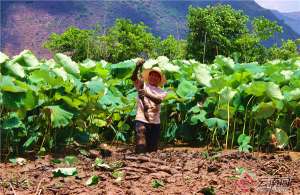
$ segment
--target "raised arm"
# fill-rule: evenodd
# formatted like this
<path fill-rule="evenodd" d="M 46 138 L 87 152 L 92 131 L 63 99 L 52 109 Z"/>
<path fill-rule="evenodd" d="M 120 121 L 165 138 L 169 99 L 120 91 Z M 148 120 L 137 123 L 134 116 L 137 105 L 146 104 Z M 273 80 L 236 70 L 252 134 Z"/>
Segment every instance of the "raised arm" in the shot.
<path fill-rule="evenodd" d="M 143 60 L 145 59 L 140 59 L 136 62 L 136 66 L 131 77 L 132 82 L 133 81 L 136 88 L 138 90 L 142 88 L 143 88 L 143 82 L 142 80 L 138 78 L 139 70 L 140 72 L 145 61 Z"/>
<path fill-rule="evenodd" d="M 139 78 L 138 77 L 139 70 L 140 72 L 145 61 L 143 60 L 145 59 L 140 59 L 136 62 L 136 66 L 131 77 L 132 82 L 133 81 L 135 81 Z"/>

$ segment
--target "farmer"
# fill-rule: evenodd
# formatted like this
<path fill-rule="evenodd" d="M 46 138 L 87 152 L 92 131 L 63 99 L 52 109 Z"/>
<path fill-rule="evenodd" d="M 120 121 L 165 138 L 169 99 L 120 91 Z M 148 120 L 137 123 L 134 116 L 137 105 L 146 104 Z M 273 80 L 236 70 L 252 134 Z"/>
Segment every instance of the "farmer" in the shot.
<path fill-rule="evenodd" d="M 138 92 L 137 103 L 137 109 L 135 121 L 136 137 L 136 153 L 142 153 L 156 151 L 158 147 L 158 145 L 160 134 L 160 104 L 167 94 L 167 93 L 160 88 L 166 81 L 165 77 L 159 68 L 155 67 L 151 69 L 147 69 L 143 71 L 142 78 L 138 78 L 138 72 L 141 71 L 142 67 L 144 63 L 144 59 L 139 59 L 136 64 L 136 67 L 131 78 Z"/>

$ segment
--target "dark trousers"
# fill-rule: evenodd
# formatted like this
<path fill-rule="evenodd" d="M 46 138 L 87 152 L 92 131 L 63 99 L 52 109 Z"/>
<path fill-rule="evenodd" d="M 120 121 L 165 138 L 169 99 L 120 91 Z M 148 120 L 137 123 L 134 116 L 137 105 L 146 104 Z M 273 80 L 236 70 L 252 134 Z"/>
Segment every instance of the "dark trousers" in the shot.
<path fill-rule="evenodd" d="M 158 149 L 158 145 L 160 136 L 160 124 L 150 124 L 139 121 L 135 121 L 136 139 L 136 146 L 135 151 L 136 149 L 136 153 L 142 153 L 155 151 Z"/>

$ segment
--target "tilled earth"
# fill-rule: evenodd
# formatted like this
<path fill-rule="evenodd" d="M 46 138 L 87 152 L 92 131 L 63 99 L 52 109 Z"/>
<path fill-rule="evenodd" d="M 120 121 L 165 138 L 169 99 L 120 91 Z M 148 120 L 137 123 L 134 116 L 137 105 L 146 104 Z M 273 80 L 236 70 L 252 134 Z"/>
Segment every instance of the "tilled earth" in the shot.
<path fill-rule="evenodd" d="M 147 194 L 151 195 L 156 194 L 215 194 L 219 195 L 238 194 L 287 194 L 300 195 L 300 162 L 299 153 L 291 152 L 284 152 L 268 154 L 258 153 L 253 153 L 247 154 L 236 151 L 208 152 L 203 149 L 187 148 L 169 148 L 141 155 L 134 154 L 131 149 L 115 148 L 109 157 L 103 157 L 98 150 L 90 150 L 88 156 L 85 156 L 80 153 L 76 154 L 78 161 L 74 164 L 71 167 L 76 167 L 78 174 L 75 176 L 61 177 L 54 177 L 52 171 L 56 168 L 70 167 L 63 163 L 56 164 L 51 161 L 56 158 L 50 155 L 32 160 L 28 160 L 24 165 L 14 165 L 11 163 L 0 163 L 0 194 L 86 194 L 90 195 L 97 194 L 114 194 L 118 195 L 127 194 L 138 195 Z M 96 157 L 102 158 L 107 165 L 118 164 L 119 166 L 116 171 L 123 173 L 123 176 L 118 180 L 112 174 L 113 170 L 94 167 Z M 100 180 L 97 184 L 90 186 L 85 185 L 87 179 L 93 175 L 99 176 Z M 160 184 L 162 185 L 154 185 L 155 181 Z"/>

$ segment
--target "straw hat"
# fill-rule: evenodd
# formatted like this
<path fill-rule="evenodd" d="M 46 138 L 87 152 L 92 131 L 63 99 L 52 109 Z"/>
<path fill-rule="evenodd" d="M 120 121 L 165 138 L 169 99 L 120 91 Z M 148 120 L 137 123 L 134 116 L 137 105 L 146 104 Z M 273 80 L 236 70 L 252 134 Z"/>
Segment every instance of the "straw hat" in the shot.
<path fill-rule="evenodd" d="M 166 79 L 164 75 L 159 67 L 154 67 L 150 69 L 146 69 L 144 70 L 142 75 L 143 75 L 144 82 L 145 80 L 148 83 L 149 76 L 150 72 L 154 71 L 155 72 L 159 73 L 159 74 L 161 78 L 161 80 L 159 84 L 158 84 L 160 87 L 164 85 L 166 83 Z"/>

